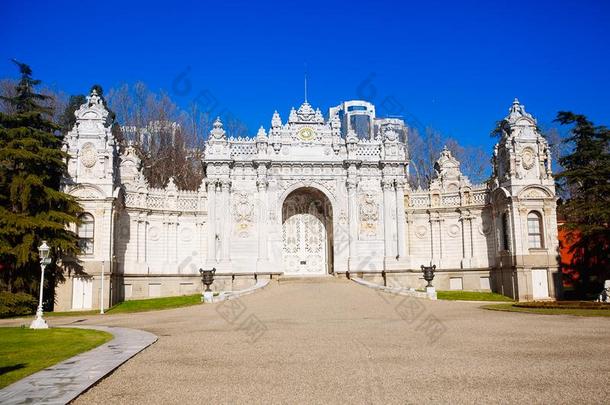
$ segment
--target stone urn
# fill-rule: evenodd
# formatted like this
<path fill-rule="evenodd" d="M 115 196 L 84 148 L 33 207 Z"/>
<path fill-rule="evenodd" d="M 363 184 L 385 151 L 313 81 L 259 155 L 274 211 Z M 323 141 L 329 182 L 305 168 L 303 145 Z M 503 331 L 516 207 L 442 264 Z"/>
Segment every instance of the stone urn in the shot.
<path fill-rule="evenodd" d="M 213 302 L 213 293 L 210 288 L 210 286 L 214 281 L 214 277 L 216 269 L 212 268 L 211 270 L 206 270 L 200 269 L 199 271 L 202 277 L 202 282 L 205 286 L 205 290 L 204 290 L 202 298 L 203 302 Z"/>
<path fill-rule="evenodd" d="M 212 285 L 214 280 L 214 276 L 216 269 L 214 268 L 210 270 L 206 270 L 200 269 L 199 271 L 202 277 L 202 282 L 206 287 L 205 291 L 211 291 L 210 287 L 211 283 Z"/>
<path fill-rule="evenodd" d="M 423 274 L 424 280 L 427 280 L 426 293 L 429 299 L 436 300 L 437 296 L 436 290 L 432 284 L 432 280 L 434 279 L 434 273 L 436 269 L 436 265 L 426 266 L 422 265 L 421 267 Z"/>
<path fill-rule="evenodd" d="M 423 277 L 424 279 L 427 283 L 426 288 L 431 287 L 433 287 L 431 282 L 434 278 L 434 274 L 436 267 L 436 265 L 430 266 L 426 266 L 422 265 L 421 268 L 423 273 Z"/>

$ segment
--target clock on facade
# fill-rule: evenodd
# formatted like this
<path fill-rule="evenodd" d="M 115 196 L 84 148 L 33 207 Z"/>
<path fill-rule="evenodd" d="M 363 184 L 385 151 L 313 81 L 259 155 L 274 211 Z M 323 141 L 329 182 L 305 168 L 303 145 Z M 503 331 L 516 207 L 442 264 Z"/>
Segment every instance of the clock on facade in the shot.
<path fill-rule="evenodd" d="M 314 139 L 315 135 L 315 131 L 311 128 L 307 127 L 303 127 L 305 128 L 300 129 L 297 134 L 300 139 L 304 141 L 310 141 Z"/>

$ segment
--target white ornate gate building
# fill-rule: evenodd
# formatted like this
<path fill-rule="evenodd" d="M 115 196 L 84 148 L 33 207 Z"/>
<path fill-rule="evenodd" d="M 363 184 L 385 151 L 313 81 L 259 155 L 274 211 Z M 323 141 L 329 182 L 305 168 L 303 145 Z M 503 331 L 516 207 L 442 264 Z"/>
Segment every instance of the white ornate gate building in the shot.
<path fill-rule="evenodd" d="M 217 268 L 218 288 L 237 288 L 271 272 L 303 276 L 358 274 L 381 282 L 383 270 L 406 287 L 422 288 L 421 265 L 437 265 L 436 289 L 493 290 L 521 300 L 552 298 L 559 294 L 557 268 L 557 235 L 555 195 L 548 144 L 537 130 L 535 120 L 516 99 L 502 125 L 503 135 L 494 149 L 492 178 L 486 185 L 473 185 L 460 171 L 459 162 L 445 149 L 435 165 L 437 176 L 426 190 L 410 190 L 406 181 L 409 167 L 408 129 L 401 119 L 376 117 L 374 105 L 363 101 L 348 101 L 330 109 L 327 118 L 306 101 L 296 111 L 293 107 L 286 122 L 275 111 L 269 130 L 261 127 L 254 138 L 228 138 L 219 119 L 215 122 L 206 145 L 204 161 L 205 177 L 198 191 L 179 191 L 171 178 L 164 189 L 151 188 L 143 176 L 135 149 L 129 145 L 121 155 L 109 128 L 108 113 L 95 92 L 76 113 L 77 123 L 64 141 L 69 158 L 64 190 L 76 197 L 84 208 L 87 228 L 77 229 L 85 251 L 80 258 L 85 274 L 72 274 L 58 290 L 58 309 L 72 309 L 74 302 L 100 306 L 101 275 L 104 271 L 105 305 L 127 299 L 186 294 L 200 291 L 199 268 Z M 83 278 L 93 282 L 93 300 L 75 300 Z M 532 272 L 538 285 L 534 290 Z"/>

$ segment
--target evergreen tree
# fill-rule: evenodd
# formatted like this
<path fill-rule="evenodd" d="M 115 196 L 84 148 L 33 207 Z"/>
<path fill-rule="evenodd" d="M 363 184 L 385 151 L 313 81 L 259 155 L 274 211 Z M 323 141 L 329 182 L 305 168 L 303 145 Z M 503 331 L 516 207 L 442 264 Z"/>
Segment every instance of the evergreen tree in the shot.
<path fill-rule="evenodd" d="M 43 105 L 49 97 L 38 93 L 34 89 L 41 81 L 33 79 L 30 67 L 25 64 L 15 61 L 21 73 L 21 77 L 15 88 L 15 95 L 8 97 L 2 96 L 2 100 L 14 107 L 14 114 L 0 113 L 0 258 L 1 270 L 0 287 L 9 291 L 37 292 L 40 269 L 37 248 L 44 239 L 52 248 L 53 265 L 47 267 L 51 282 L 48 290 L 53 291 L 53 281 L 61 278 L 61 268 L 55 264 L 64 255 L 74 255 L 78 253 L 77 236 L 67 229 L 67 225 L 76 222 L 80 207 L 72 197 L 59 191 L 60 181 L 66 167 L 66 153 L 61 150 L 62 142 L 59 126 L 49 120 L 51 110 Z"/>
<path fill-rule="evenodd" d="M 604 280 L 610 277 L 610 261 L 608 252 L 610 248 L 610 130 L 604 126 L 596 126 L 584 116 L 568 112 L 559 112 L 556 121 L 566 125 L 573 125 L 570 136 L 564 141 L 572 147 L 572 152 L 558 159 L 564 170 L 557 175 L 560 186 L 570 195 L 560 207 L 561 214 L 565 216 L 566 222 L 563 228 L 567 233 L 574 257 L 573 267 L 579 274 L 578 286 L 582 294 L 598 293 Z"/>
<path fill-rule="evenodd" d="M 74 95 L 70 96 L 68 103 L 62 114 L 59 118 L 59 124 L 61 128 L 62 133 L 65 134 L 72 129 L 76 121 L 75 112 L 79 109 L 81 105 L 86 103 L 86 96 L 82 95 Z"/>

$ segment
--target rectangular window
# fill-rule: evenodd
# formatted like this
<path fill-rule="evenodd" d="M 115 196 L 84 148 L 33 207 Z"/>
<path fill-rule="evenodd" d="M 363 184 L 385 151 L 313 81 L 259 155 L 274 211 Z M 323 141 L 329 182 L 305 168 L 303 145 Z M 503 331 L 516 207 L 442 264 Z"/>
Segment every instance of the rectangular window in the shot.
<path fill-rule="evenodd" d="M 79 247 L 83 254 L 90 255 L 94 253 L 94 226 L 95 224 L 93 216 L 91 214 L 85 213 L 79 217 L 80 222 L 77 228 L 78 241 Z"/>
<path fill-rule="evenodd" d="M 507 213 L 503 213 L 501 218 L 502 224 L 502 249 L 506 251 L 510 250 L 509 239 L 509 222 L 508 215 Z"/>
<path fill-rule="evenodd" d="M 543 247 L 542 243 L 541 220 L 541 216 L 536 212 L 530 212 L 527 217 L 528 237 L 528 242 L 529 248 L 535 249 L 539 249 Z"/>
<path fill-rule="evenodd" d="M 91 239 L 80 238 L 79 241 L 79 247 L 83 253 L 89 255 L 93 254 L 93 240 Z"/>
<path fill-rule="evenodd" d="M 532 248 L 540 248 L 542 247 L 540 235 L 534 235 L 530 234 L 529 237 L 529 246 Z"/>

